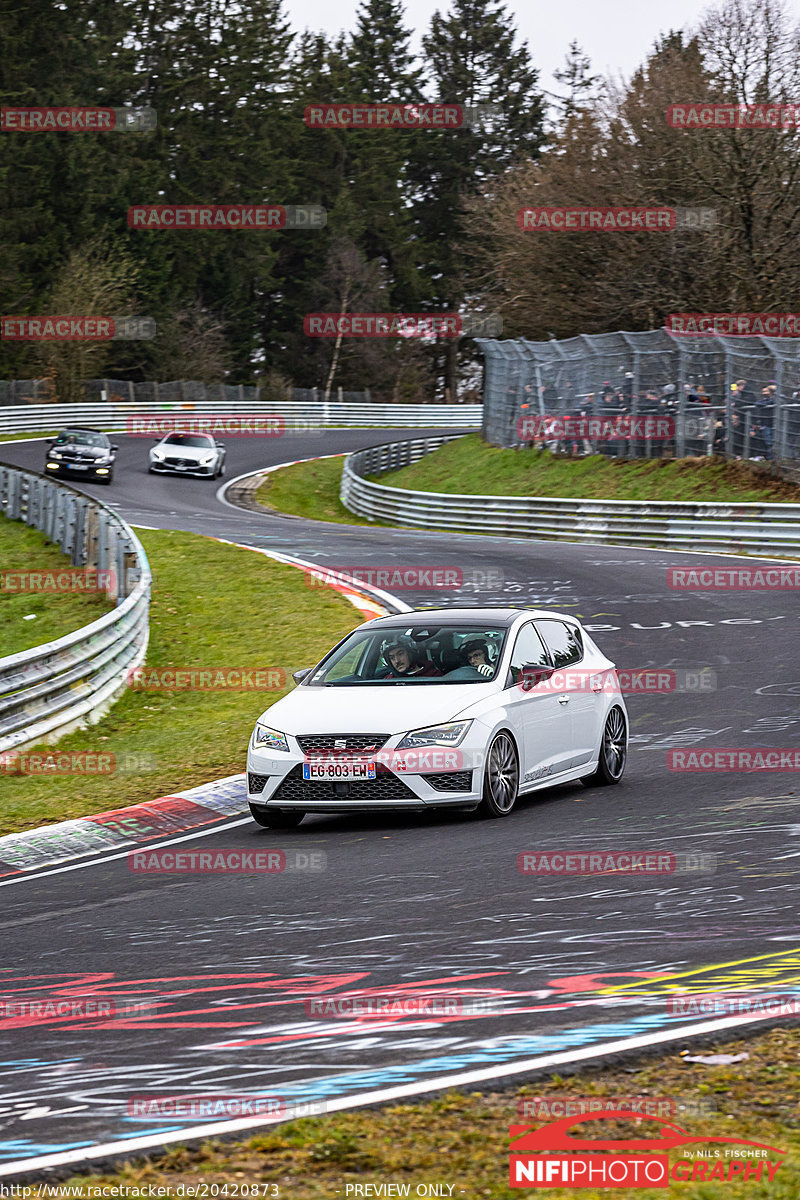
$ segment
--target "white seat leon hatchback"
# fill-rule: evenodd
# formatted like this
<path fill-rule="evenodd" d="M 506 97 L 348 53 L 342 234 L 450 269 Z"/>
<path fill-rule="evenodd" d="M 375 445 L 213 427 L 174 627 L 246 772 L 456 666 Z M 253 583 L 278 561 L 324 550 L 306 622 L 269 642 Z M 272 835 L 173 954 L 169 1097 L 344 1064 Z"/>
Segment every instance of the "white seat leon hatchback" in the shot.
<path fill-rule="evenodd" d="M 299 824 L 305 814 L 456 807 L 496 818 L 509 816 L 519 796 L 556 784 L 578 780 L 587 785 L 616 785 L 623 778 L 628 748 L 628 716 L 616 669 L 574 617 L 547 610 L 504 608 L 447 608 L 414 611 L 370 620 L 346 636 L 314 667 L 294 672 L 297 687 L 262 714 L 252 731 L 247 754 L 248 801 L 253 818 L 264 827 L 287 828 Z"/>

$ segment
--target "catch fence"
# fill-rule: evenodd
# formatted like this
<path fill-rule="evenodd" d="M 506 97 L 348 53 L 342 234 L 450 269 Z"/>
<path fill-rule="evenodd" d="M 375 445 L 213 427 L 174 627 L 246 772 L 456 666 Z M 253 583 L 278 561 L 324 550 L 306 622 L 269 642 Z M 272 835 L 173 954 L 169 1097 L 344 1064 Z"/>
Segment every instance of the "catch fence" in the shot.
<path fill-rule="evenodd" d="M 552 448 L 580 453 L 605 453 L 628 458 L 705 455 L 800 465 L 800 340 L 789 338 L 678 335 L 661 329 L 637 333 L 617 332 L 546 341 L 477 339 L 486 362 L 483 411 L 483 435 L 492 445 L 511 447 L 538 441 Z"/>

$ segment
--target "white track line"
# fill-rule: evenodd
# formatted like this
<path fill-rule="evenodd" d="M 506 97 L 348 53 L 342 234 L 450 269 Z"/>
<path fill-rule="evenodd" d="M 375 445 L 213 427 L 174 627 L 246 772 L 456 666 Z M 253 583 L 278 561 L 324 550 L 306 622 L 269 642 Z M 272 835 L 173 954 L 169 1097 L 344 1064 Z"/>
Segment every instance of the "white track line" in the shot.
<path fill-rule="evenodd" d="M 186 835 L 160 842 L 134 843 L 126 850 L 102 857 L 93 858 L 86 861 L 42 871 L 31 871 L 12 879 L 0 882 L 0 887 L 12 886 L 21 883 L 38 880 L 53 875 L 100 865 L 127 857 L 129 853 L 143 849 L 150 850 L 172 845 L 202 837 L 206 837 L 238 826 L 253 824 L 250 817 L 219 824 L 210 829 L 199 829 Z"/>
<path fill-rule="evenodd" d="M 681 1039 L 739 1028 L 765 1018 L 758 1016 L 723 1018 L 657 1033 L 636 1036 L 590 1047 L 521 1060 L 515 1063 L 472 1070 L 325 1101 L 325 1113 L 335 1112 L 407 1098 L 436 1091 L 490 1081 L 615 1054 L 643 1049 Z M 81 1163 L 93 1159 L 129 1154 L 133 1151 L 146 1150 L 189 1139 L 214 1137 L 283 1123 L 293 1117 L 247 1118 L 191 1127 L 176 1131 L 100 1144 L 93 1147 L 57 1153 L 19 1161 L 15 1164 L 0 1164 L 0 1176 Z"/>

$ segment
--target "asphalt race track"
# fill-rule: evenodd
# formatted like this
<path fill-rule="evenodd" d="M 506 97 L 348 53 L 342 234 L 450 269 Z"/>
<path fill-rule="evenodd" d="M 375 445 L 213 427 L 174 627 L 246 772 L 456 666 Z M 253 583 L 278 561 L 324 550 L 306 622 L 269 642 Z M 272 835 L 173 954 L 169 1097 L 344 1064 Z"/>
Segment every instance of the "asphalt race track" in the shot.
<path fill-rule="evenodd" d="M 316 875 L 133 876 L 123 856 L 26 876 L 0 885 L 3 983 L 66 996 L 87 989 L 146 1005 L 128 1020 L 65 1021 L 0 1029 L 3 1085 L 0 1101 L 0 1173 L 33 1171 L 39 1157 L 129 1141 L 184 1138 L 204 1121 L 135 1111 L 135 1097 L 248 1094 L 333 1103 L 394 1088 L 410 1093 L 453 1076 L 484 1078 L 566 1051 L 641 1044 L 684 1027 L 686 1046 L 715 1023 L 669 1015 L 664 994 L 672 986 L 721 991 L 758 986 L 785 994 L 800 988 L 798 775 L 787 772 L 685 774 L 666 769 L 667 750 L 683 747 L 792 747 L 800 741 L 800 665 L 796 592 L 686 593 L 667 588 L 666 567 L 732 559 L 634 549 L 342 526 L 235 510 L 214 498 L 219 482 L 147 475 L 148 441 L 120 436 L 115 483 L 85 487 L 135 525 L 188 530 L 299 556 L 324 567 L 453 565 L 474 573 L 478 585 L 458 592 L 401 592 L 406 604 L 548 604 L 579 615 L 620 668 L 662 667 L 686 673 L 686 692 L 628 697 L 633 748 L 621 787 L 591 790 L 570 784 L 522 800 L 509 820 L 482 822 L 462 814 L 309 816 L 295 832 L 266 831 L 240 816 L 228 818 L 195 844 L 218 847 L 275 847 L 325 852 L 328 869 Z M 525 876 L 516 869 L 520 851 L 608 850 L 712 854 L 715 865 L 673 876 Z M 228 439 L 227 480 L 258 467 L 418 435 L 420 431 L 331 430 L 280 439 Z M 443 995 L 463 1001 L 445 1016 L 327 1018 L 309 1011 L 308 1000 L 356 989 L 362 994 Z M 3 444 L 0 459 L 41 471 L 43 442 Z M 692 681 L 704 667 L 714 672 L 714 689 L 693 690 Z M 481 572 L 502 571 L 501 587 L 481 589 Z M 242 728 L 242 767 L 249 732 Z"/>

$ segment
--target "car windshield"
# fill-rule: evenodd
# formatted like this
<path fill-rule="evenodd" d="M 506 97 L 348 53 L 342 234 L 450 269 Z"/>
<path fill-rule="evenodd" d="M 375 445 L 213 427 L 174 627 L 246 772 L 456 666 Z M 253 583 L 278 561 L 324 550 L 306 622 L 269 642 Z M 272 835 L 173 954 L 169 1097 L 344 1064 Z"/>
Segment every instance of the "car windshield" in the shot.
<path fill-rule="evenodd" d="M 106 448 L 109 442 L 103 433 L 81 430 L 66 430 L 59 433 L 55 443 L 60 446 L 76 444 L 92 446 L 98 448 Z"/>
<path fill-rule="evenodd" d="M 173 434 L 163 440 L 165 445 L 176 445 L 207 449 L 213 446 L 211 438 L 206 435 L 182 434 Z"/>
<path fill-rule="evenodd" d="M 327 656 L 304 681 L 305 686 L 341 686 L 406 684 L 486 683 L 495 679 L 506 635 L 504 628 L 473 623 L 453 623 L 357 630 Z"/>

